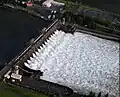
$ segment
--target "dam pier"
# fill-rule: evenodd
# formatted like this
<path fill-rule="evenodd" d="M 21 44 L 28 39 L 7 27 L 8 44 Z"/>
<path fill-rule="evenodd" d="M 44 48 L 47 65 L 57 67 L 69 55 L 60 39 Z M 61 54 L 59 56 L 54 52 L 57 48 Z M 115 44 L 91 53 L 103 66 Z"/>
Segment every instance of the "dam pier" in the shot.
<path fill-rule="evenodd" d="M 36 51 L 37 50 L 40 49 L 40 46 L 42 47 L 50 36 L 53 34 L 54 34 L 54 31 L 56 30 L 59 29 L 60 26 L 60 23 L 59 20 L 57 19 L 48 28 L 44 29 L 41 31 L 42 34 L 37 38 L 32 43 L 31 45 L 27 47 L 21 54 L 17 56 L 12 60 L 0 71 L 0 78 L 2 80 L 3 79 L 3 81 L 6 80 L 8 84 L 10 84 L 10 85 L 17 85 L 21 87 L 25 87 L 25 88 L 28 88 L 33 90 L 38 91 L 45 93 L 45 94 L 53 94 L 53 95 L 58 95 L 59 97 L 63 97 L 64 96 L 66 97 L 68 95 L 68 96 L 73 94 L 73 90 L 68 87 L 53 83 L 52 82 L 48 82 L 48 81 L 42 80 L 38 78 L 40 77 L 42 72 L 41 71 L 34 71 L 34 70 L 31 70 L 29 68 L 25 69 L 26 67 L 24 66 L 24 62 L 26 62 L 29 58 L 33 56 L 33 53 L 35 53 Z M 11 70 L 13 70 L 14 71 L 14 68 L 16 68 L 16 66 L 19 66 L 19 68 L 17 67 L 19 69 L 19 71 L 18 70 L 16 72 L 20 72 L 22 75 L 18 74 L 20 76 L 20 78 L 17 78 L 17 79 L 19 79 L 19 81 L 17 81 L 14 83 L 15 80 L 14 80 L 13 79 L 11 80 L 11 78 L 9 79 L 9 74 L 11 74 L 12 71 Z M 11 77 L 14 75 L 15 76 L 16 74 L 12 73 L 13 75 L 11 75 Z M 35 79 L 38 79 L 38 80 L 35 80 Z M 32 74 L 31 76 L 30 74 Z M 16 79 L 16 77 L 14 77 Z M 21 79 L 21 77 L 23 78 Z M 40 86 L 38 87 L 38 85 Z M 35 73 L 35 72 L 37 72 Z M 28 75 L 26 76 L 26 75 Z M 6 78 L 8 78 L 6 79 Z M 21 81 L 19 82 L 19 81 Z M 65 96 L 65 95 L 67 95 Z M 30 75 L 30 76 L 29 76 Z M 31 79 L 32 78 L 32 79 Z M 62 95 L 62 96 L 61 96 Z"/>
<path fill-rule="evenodd" d="M 46 29 L 44 29 L 40 32 L 43 33 L 36 39 L 35 39 L 33 43 L 24 50 L 21 54 L 17 56 L 8 63 L 0 72 L 0 78 L 3 77 L 3 76 L 9 69 L 15 65 L 17 65 L 20 64 L 18 65 L 25 63 L 23 62 L 27 61 L 27 60 L 31 55 L 32 57 L 32 53 L 34 53 L 39 47 L 41 45 L 47 40 L 45 39 L 49 39 L 47 38 L 54 33 L 54 32 L 59 26 L 60 25 L 58 21 L 60 20 L 57 20 L 59 19 L 55 20 L 55 22 Z"/>

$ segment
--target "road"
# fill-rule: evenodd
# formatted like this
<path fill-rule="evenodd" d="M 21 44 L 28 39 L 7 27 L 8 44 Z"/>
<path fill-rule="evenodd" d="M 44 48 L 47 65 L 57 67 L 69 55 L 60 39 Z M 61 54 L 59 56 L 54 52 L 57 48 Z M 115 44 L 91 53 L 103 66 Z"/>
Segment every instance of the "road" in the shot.
<path fill-rule="evenodd" d="M 110 36 L 97 33 L 92 32 L 79 29 L 76 29 L 76 32 L 81 32 L 87 34 L 88 34 L 102 38 L 112 40 L 119 41 L 119 38 L 114 37 Z"/>

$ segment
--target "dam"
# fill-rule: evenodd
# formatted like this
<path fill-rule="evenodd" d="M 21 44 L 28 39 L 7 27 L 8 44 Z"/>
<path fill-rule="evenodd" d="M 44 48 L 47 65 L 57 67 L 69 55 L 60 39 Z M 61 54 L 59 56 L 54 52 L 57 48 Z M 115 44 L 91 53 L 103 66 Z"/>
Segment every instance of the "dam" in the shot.
<path fill-rule="evenodd" d="M 78 92 L 81 94 L 89 94 L 90 91 L 93 91 L 98 95 L 97 93 L 102 92 L 102 95 L 108 94 L 113 97 L 119 97 L 119 67 L 119 43 L 115 41 L 108 40 L 99 38 L 98 37 L 82 33 L 81 31 L 77 32 L 76 31 L 72 34 L 65 32 L 60 29 L 60 21 L 59 23 L 57 19 L 54 23 L 45 30 L 43 30 L 44 35 L 40 36 L 35 40 L 33 44 L 28 47 L 23 53 L 14 60 L 7 65 L 0 73 L 0 76 L 4 75 L 10 68 L 16 65 L 17 65 L 23 68 L 25 66 L 35 71 L 41 70 L 39 71 L 43 72 L 43 75 L 39 77 L 38 75 L 37 79 L 46 81 L 69 87 L 75 91 L 73 92 Z"/>
<path fill-rule="evenodd" d="M 22 51 L 20 55 L 18 56 L 13 60 L 8 63 L 2 71 L 0 71 L 0 77 L 5 74 L 5 73 L 16 65 L 21 67 L 22 68 L 25 66 L 33 70 L 33 71 L 37 71 L 39 70 L 43 72 L 43 75 L 37 78 L 37 79 L 59 84 L 62 85 L 72 88 L 75 92 L 82 92 L 86 94 L 90 92 L 91 91 L 93 91 L 97 93 L 102 92 L 104 96 L 107 93 L 112 96 L 119 95 L 118 92 L 119 86 L 118 88 L 119 73 L 118 75 L 119 61 L 119 43 L 117 42 L 99 38 L 94 36 L 85 34 L 80 31 L 78 32 L 76 31 L 71 34 L 59 28 L 60 25 L 57 19 L 53 24 L 51 24 L 48 28 L 41 31 L 38 34 L 38 38 L 37 35 L 32 37 L 33 41 L 26 49 Z M 28 82 L 24 82 L 24 87 L 27 83 Z M 29 81 L 31 85 L 32 80 L 29 80 Z M 36 84 L 32 86 L 35 88 Z M 23 82 L 25 81 L 24 79 Z"/>

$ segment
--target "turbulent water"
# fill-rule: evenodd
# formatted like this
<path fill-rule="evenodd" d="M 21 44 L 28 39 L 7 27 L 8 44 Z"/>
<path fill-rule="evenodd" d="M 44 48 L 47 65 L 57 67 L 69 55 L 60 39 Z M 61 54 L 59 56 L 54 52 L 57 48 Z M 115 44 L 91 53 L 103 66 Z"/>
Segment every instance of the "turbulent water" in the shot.
<path fill-rule="evenodd" d="M 108 40 L 102 39 L 90 35 L 79 33 L 81 32 L 75 32 L 75 34 L 74 35 L 70 34 L 65 34 L 64 32 L 60 31 L 56 31 L 54 35 L 49 38 L 43 47 L 40 46 L 41 49 L 39 49 L 33 55 L 25 64 L 26 66 L 35 70 L 40 70 L 44 72 L 43 76 L 40 78 L 42 79 L 57 83 L 71 87 L 74 91 L 85 93 L 89 93 L 87 92 L 92 91 L 98 93 L 100 90 L 104 96 L 105 93 L 109 93 L 110 95 L 118 97 L 119 89 L 119 43 Z"/>
<path fill-rule="evenodd" d="M 40 34 L 39 32 L 43 27 L 47 27 L 50 22 L 45 21 L 39 18 L 31 16 L 24 12 L 15 10 L 10 8 L 6 8 L 0 7 L 0 69 L 5 66 L 3 65 L 5 62 L 9 62 L 12 59 L 19 53 L 21 52 L 26 45 L 26 42 L 30 41 L 31 38 L 35 38 Z"/>

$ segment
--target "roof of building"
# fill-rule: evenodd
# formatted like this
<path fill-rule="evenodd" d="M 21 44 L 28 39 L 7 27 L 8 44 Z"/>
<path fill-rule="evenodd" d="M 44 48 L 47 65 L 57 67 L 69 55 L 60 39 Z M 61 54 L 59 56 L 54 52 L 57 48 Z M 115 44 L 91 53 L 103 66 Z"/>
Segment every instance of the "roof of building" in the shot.
<path fill-rule="evenodd" d="M 17 79 L 18 79 L 18 80 L 22 78 L 22 75 L 13 73 L 11 75 L 12 78 Z"/>

